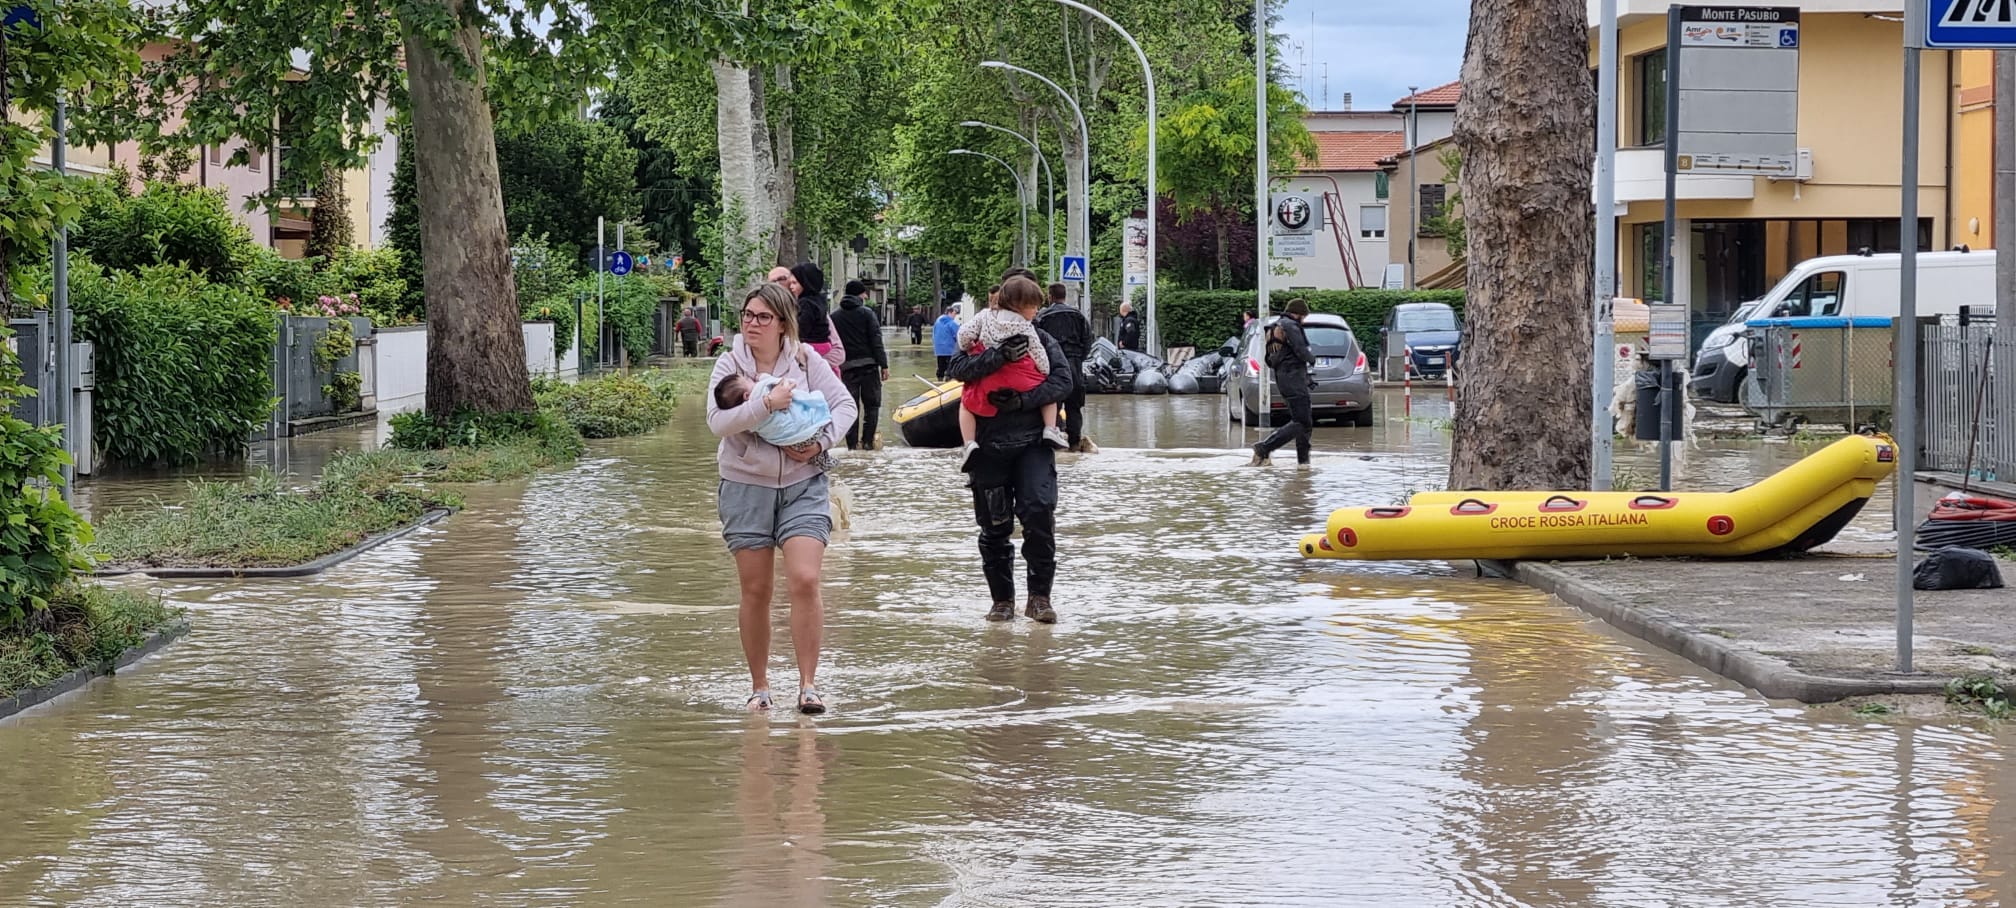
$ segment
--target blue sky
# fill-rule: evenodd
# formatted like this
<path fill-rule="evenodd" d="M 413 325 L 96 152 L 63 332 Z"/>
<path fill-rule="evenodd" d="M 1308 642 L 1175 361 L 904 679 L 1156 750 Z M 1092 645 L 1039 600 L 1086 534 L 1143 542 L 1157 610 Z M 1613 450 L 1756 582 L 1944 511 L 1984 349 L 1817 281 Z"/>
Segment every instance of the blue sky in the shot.
<path fill-rule="evenodd" d="M 1324 108 L 1325 63 L 1328 75 L 1328 110 L 1340 107 L 1343 92 L 1352 92 L 1354 109 L 1388 109 L 1391 102 L 1405 95 L 1409 84 L 1427 88 L 1457 80 L 1467 30 L 1468 0 L 1289 0 L 1274 30 L 1286 37 L 1283 61 L 1294 75 L 1289 86 L 1303 92 L 1310 108 Z"/>

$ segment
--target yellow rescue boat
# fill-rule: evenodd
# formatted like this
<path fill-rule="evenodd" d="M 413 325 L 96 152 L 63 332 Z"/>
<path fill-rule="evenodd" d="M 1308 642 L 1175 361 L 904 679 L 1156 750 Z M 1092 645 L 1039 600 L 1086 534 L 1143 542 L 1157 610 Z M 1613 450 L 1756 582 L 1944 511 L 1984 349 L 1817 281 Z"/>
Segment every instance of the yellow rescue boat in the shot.
<path fill-rule="evenodd" d="M 929 387 L 926 391 L 898 406 L 893 414 L 893 420 L 906 443 L 912 447 L 958 447 L 961 442 L 958 419 L 963 383 L 956 381 L 945 381 Z"/>
<path fill-rule="evenodd" d="M 1801 552 L 1830 540 L 1866 504 L 1877 484 L 1895 471 L 1895 446 L 1887 436 L 1846 436 L 1767 479 L 1735 491 L 1654 493 L 1561 491 L 1427 492 L 1414 495 L 1405 506 L 1343 508 L 1332 513 L 1324 534 L 1304 536 L 1299 548 L 1306 557 L 1364 560 L 1593 559 L 1608 557 L 1740 557 Z"/>

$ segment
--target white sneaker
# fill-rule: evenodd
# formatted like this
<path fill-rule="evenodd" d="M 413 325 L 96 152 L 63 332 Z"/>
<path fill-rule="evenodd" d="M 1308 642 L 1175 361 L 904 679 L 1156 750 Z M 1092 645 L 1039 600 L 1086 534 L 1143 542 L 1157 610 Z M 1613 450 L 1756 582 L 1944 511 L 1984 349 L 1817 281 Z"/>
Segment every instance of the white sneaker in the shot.
<path fill-rule="evenodd" d="M 1044 428 L 1043 439 L 1052 447 L 1059 450 L 1069 450 L 1070 444 L 1067 435 L 1059 428 L 1053 426 Z"/>
<path fill-rule="evenodd" d="M 975 442 L 969 441 L 964 444 L 960 468 L 963 471 L 968 471 L 979 449 L 979 445 Z"/>

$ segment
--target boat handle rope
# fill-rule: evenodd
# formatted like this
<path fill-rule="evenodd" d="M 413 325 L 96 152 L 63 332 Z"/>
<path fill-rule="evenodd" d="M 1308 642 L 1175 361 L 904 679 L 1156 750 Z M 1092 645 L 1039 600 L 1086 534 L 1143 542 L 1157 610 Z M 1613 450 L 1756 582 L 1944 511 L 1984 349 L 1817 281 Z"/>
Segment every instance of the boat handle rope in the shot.
<path fill-rule="evenodd" d="M 1541 506 L 1541 510 L 1580 510 L 1586 503 L 1566 495 L 1556 494 L 1546 499 Z"/>
<path fill-rule="evenodd" d="M 1411 507 L 1375 507 L 1367 510 L 1366 517 L 1376 519 L 1403 517 L 1411 511 Z"/>
<path fill-rule="evenodd" d="M 1451 514 L 1486 514 L 1494 512 L 1497 506 L 1474 498 L 1468 498 L 1461 501 L 1451 508 Z"/>
<path fill-rule="evenodd" d="M 1631 509 L 1662 509 L 1671 508 L 1677 503 L 1677 499 L 1652 495 L 1642 495 L 1633 499 L 1630 504 Z"/>

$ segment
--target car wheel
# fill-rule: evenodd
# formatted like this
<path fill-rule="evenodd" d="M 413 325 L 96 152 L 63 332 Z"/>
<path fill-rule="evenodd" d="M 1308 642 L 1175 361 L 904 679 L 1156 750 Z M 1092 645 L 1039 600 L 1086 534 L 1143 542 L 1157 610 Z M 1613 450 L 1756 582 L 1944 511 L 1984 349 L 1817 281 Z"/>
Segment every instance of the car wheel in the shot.
<path fill-rule="evenodd" d="M 1374 423 L 1373 409 L 1367 408 L 1349 414 L 1348 421 L 1351 425 L 1359 427 L 1371 427 Z"/>

